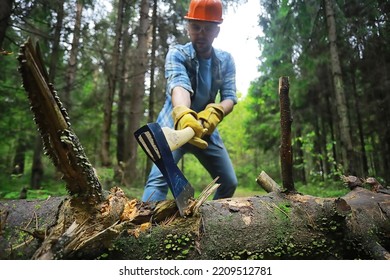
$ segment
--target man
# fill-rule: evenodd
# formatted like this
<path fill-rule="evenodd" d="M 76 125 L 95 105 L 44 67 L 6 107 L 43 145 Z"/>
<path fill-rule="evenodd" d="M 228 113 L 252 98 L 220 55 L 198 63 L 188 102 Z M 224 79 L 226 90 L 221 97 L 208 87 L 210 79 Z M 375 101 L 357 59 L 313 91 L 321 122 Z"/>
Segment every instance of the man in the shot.
<path fill-rule="evenodd" d="M 214 195 L 214 199 L 233 197 L 237 184 L 237 179 L 229 156 L 216 127 L 233 109 L 234 105 L 237 103 L 235 77 L 235 66 L 233 58 L 229 53 L 212 48 L 213 40 L 218 36 L 220 29 L 219 25 L 222 21 L 222 4 L 220 0 L 191 0 L 189 11 L 185 17 L 188 21 L 188 32 L 191 42 L 184 45 L 176 45 L 170 48 L 166 58 L 165 67 L 165 75 L 167 80 L 166 99 L 164 106 L 156 121 L 163 127 L 167 126 L 182 129 L 190 127 L 195 131 L 195 135 L 189 142 L 173 152 L 173 155 L 176 165 L 185 153 L 193 153 L 213 178 L 220 177 L 217 182 L 221 184 Z M 157 167 L 153 165 L 142 196 L 142 201 L 156 201 L 165 200 L 168 192 L 168 186 L 163 176 Z M 217 103 L 216 99 L 218 91 L 220 95 Z"/>

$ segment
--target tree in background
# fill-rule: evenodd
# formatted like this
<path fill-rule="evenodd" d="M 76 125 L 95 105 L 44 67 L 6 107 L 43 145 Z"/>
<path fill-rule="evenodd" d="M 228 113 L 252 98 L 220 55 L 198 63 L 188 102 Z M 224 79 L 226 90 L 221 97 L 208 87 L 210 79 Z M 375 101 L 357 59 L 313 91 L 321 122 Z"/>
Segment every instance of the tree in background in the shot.
<path fill-rule="evenodd" d="M 139 128 L 144 114 L 144 107 L 143 100 L 145 93 L 145 80 L 148 64 L 148 52 L 149 48 L 148 44 L 149 38 L 149 31 L 150 23 L 148 14 L 149 14 L 149 0 L 141 0 L 140 7 L 139 25 L 137 31 L 137 44 L 134 57 L 133 55 L 134 60 L 131 83 L 131 90 L 132 94 L 131 97 L 130 110 L 129 135 L 133 136 L 133 132 Z M 126 158 L 125 179 L 128 183 L 136 178 L 137 172 L 137 143 L 134 137 L 128 137 L 128 157 Z"/>
<path fill-rule="evenodd" d="M 325 13 L 328 30 L 328 36 L 330 51 L 331 73 L 333 80 L 334 93 L 336 97 L 336 105 L 335 107 L 337 112 L 340 135 L 340 147 L 342 158 L 342 163 L 347 174 L 356 174 L 357 170 L 353 166 L 355 162 L 354 153 L 351 136 L 350 123 L 348 116 L 347 98 L 343 78 L 343 74 L 340 63 L 340 57 L 337 45 L 337 35 L 335 17 L 332 0 L 325 0 Z"/>
<path fill-rule="evenodd" d="M 3 46 L 3 42 L 6 35 L 6 32 L 9 25 L 10 16 L 11 16 L 13 0 L 0 0 L 0 6 L 2 7 L 0 11 L 0 55 L 3 55 L 3 50 L 4 52 Z"/>
<path fill-rule="evenodd" d="M 382 59 L 374 59 L 374 47 L 381 50 L 384 42 L 388 42 L 388 3 L 367 0 L 363 2 L 357 1 L 332 1 L 334 6 L 334 24 L 327 25 L 327 20 L 333 12 L 326 11 L 325 3 L 297 1 L 261 1 L 265 11 L 261 14 L 259 22 L 265 33 L 259 40 L 262 50 L 261 78 L 255 82 L 250 94 L 253 100 L 251 108 L 259 110 L 252 117 L 248 127 L 248 135 L 251 131 L 258 135 L 252 138 L 264 140 L 255 143 L 265 143 L 268 137 L 273 136 L 273 131 L 269 129 L 258 131 L 260 127 L 272 126 L 272 122 L 263 118 L 274 113 L 271 108 L 275 108 L 277 77 L 282 76 L 290 76 L 294 119 L 293 127 L 295 135 L 295 141 L 294 154 L 298 163 L 296 167 L 304 168 L 307 175 L 313 178 L 326 179 L 342 173 L 348 174 L 352 172 L 359 176 L 377 176 L 389 181 L 388 168 L 388 129 L 386 124 L 389 118 L 387 110 L 380 110 L 388 102 L 388 98 L 383 99 L 386 86 L 378 86 L 389 82 L 389 78 L 385 74 L 389 65 L 388 52 L 378 52 Z M 335 43 L 341 67 L 332 69 L 331 57 L 336 58 Z M 377 65 L 372 67 L 375 76 L 365 70 L 370 63 Z M 266 106 L 260 107 L 261 102 L 265 102 Z M 328 46 L 332 45 L 332 55 Z M 340 83 L 343 78 L 344 85 Z"/>

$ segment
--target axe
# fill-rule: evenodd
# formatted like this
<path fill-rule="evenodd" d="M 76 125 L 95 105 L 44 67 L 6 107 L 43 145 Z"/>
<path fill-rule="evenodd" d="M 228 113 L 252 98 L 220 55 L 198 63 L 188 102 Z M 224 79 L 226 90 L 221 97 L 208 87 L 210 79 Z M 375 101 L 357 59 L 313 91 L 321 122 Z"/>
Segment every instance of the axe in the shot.
<path fill-rule="evenodd" d="M 192 128 L 188 127 L 181 130 L 176 130 L 166 127 L 162 128 L 158 123 L 148 123 L 133 133 L 137 141 L 147 155 L 156 165 L 164 176 L 173 195 L 180 214 L 182 216 L 184 216 L 184 212 L 188 205 L 188 200 L 194 196 L 194 190 L 179 168 L 175 163 L 172 155 L 172 151 L 180 147 L 189 141 L 195 134 Z"/>

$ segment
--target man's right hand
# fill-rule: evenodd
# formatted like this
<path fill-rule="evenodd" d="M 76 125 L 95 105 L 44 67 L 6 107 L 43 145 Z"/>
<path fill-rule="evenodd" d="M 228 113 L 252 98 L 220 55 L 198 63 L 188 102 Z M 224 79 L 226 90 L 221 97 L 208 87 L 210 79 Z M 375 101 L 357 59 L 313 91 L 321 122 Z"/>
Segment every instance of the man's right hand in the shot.
<path fill-rule="evenodd" d="M 197 113 L 189 108 L 183 105 L 178 105 L 173 108 L 172 114 L 174 121 L 174 128 L 178 130 L 183 129 L 187 127 L 191 127 L 194 131 L 195 135 L 189 142 L 189 143 L 198 147 L 199 148 L 204 149 L 208 146 L 207 142 L 201 139 L 207 131 L 201 124 L 198 120 Z"/>

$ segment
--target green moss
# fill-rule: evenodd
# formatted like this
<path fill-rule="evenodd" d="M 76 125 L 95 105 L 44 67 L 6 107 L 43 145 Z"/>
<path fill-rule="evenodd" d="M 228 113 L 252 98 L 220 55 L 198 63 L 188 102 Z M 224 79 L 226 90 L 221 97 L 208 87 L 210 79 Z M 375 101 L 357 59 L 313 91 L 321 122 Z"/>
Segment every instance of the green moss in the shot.
<path fill-rule="evenodd" d="M 195 252 L 195 239 L 196 235 L 192 232 L 188 232 L 189 226 L 180 228 L 176 225 L 170 226 L 158 226 L 154 227 L 152 232 L 147 232 L 143 233 L 137 238 L 132 235 L 127 236 L 121 236 L 110 249 L 110 257 L 115 259 L 116 258 L 124 259 L 126 258 L 131 259 L 137 256 L 137 259 L 173 260 L 177 260 L 190 258 Z M 173 228 L 175 232 L 171 232 Z"/>
<path fill-rule="evenodd" d="M 283 213 L 288 215 L 291 211 L 291 205 L 288 203 L 282 203 L 278 204 L 279 209 L 283 212 Z"/>
<path fill-rule="evenodd" d="M 167 234 L 160 247 L 160 251 L 164 251 L 163 252 L 164 259 L 184 259 L 195 247 L 195 241 L 192 233 L 188 233 L 184 234 Z"/>

